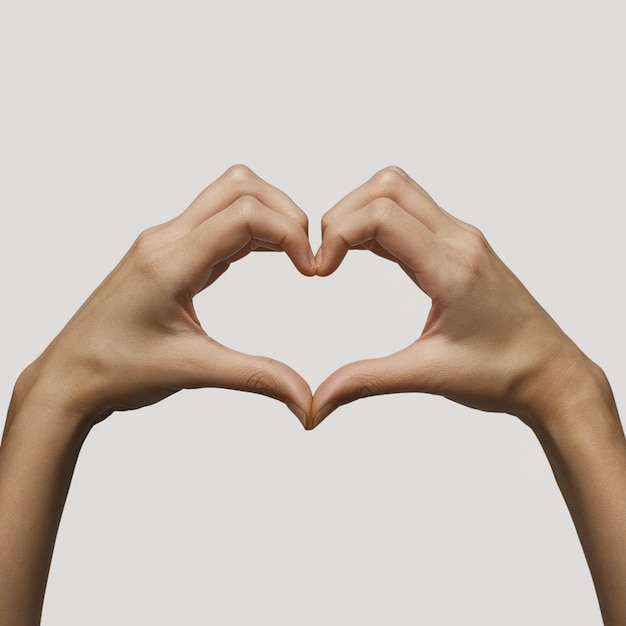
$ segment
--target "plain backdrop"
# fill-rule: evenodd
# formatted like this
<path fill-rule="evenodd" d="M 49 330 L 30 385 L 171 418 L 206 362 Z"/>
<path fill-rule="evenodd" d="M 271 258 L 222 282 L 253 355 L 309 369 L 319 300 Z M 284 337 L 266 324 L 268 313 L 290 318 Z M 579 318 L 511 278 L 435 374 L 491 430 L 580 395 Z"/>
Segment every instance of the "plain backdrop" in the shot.
<path fill-rule="evenodd" d="M 241 161 L 287 192 L 310 217 L 313 249 L 320 243 L 319 219 L 339 198 L 387 164 L 403 166 L 447 210 L 482 229 L 497 252 L 584 351 L 604 368 L 623 407 L 626 391 L 621 355 L 624 345 L 624 230 L 626 9 L 616 0 L 311 2 L 71 1 L 13 0 L 2 5 L 2 203 L 1 212 L 0 401 L 7 406 L 15 378 L 42 350 L 143 229 L 174 216 L 229 165 Z M 210 389 L 180 393 L 155 406 L 112 416 L 93 430 L 82 449 L 59 533 L 44 609 L 44 625 L 328 625 L 363 624 L 600 625 L 592 582 L 570 518 L 540 446 L 529 429 L 509 415 L 480 413 L 433 396 L 403 395 L 369 398 L 341 408 L 318 429 L 308 434 L 282 404 L 257 395 Z M 236 264 L 195 302 L 208 334 L 233 347 L 287 361 L 315 387 L 345 361 L 393 352 L 418 337 L 430 303 L 397 267 L 366 252 L 354 251 L 332 277 L 306 279 L 280 254 L 254 254 Z"/>

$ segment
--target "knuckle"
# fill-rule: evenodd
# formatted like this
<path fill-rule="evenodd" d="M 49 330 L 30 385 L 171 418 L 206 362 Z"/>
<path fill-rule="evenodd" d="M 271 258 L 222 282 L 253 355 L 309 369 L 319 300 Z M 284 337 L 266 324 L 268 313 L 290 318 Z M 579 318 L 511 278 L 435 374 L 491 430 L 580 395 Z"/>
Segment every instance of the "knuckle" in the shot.
<path fill-rule="evenodd" d="M 397 174 L 403 179 L 407 179 L 409 177 L 405 170 L 400 167 L 396 165 L 392 165 L 385 168 L 393 171 Z"/>
<path fill-rule="evenodd" d="M 486 239 L 482 233 L 476 228 L 477 232 L 467 231 L 463 238 L 462 251 L 463 264 L 465 268 L 465 278 L 474 281 L 478 279 L 483 275 L 484 269 L 490 255 L 490 247 Z"/>
<path fill-rule="evenodd" d="M 346 233 L 347 227 L 345 221 L 341 219 L 337 219 L 327 223 L 323 229 L 323 240 L 333 241 L 338 238 L 342 240 L 347 245 Z"/>
<path fill-rule="evenodd" d="M 351 397 L 354 399 L 358 399 L 373 396 L 381 393 L 382 385 L 381 381 L 377 376 L 372 373 L 364 372 L 359 372 L 352 377 L 351 384 Z"/>
<path fill-rule="evenodd" d="M 307 232 L 308 232 L 309 226 L 309 221 L 307 215 L 302 212 L 300 212 L 296 218 L 296 222 L 303 227 L 303 229 Z"/>
<path fill-rule="evenodd" d="M 158 249 L 145 247 L 145 248 L 136 249 L 135 258 L 136 267 L 142 277 L 147 280 L 153 281 L 162 277 L 164 273 L 164 258 Z"/>
<path fill-rule="evenodd" d="M 233 184 L 240 185 L 244 185 L 252 181 L 255 177 L 254 172 L 247 166 L 243 164 L 234 164 L 226 170 L 225 175 L 230 181 Z"/>
<path fill-rule="evenodd" d="M 386 197 L 379 197 L 371 203 L 372 218 L 378 223 L 387 222 L 395 216 L 398 208 L 394 201 Z"/>
<path fill-rule="evenodd" d="M 328 211 L 322 216 L 321 221 L 322 230 L 325 231 L 330 225 L 332 221 L 331 211 Z"/>
<path fill-rule="evenodd" d="M 163 254 L 160 252 L 162 247 L 159 243 L 157 232 L 159 227 L 150 227 L 141 232 L 137 237 L 131 249 L 131 255 L 134 260 L 136 268 L 143 277 L 151 280 L 161 275 L 163 264 Z"/>
<path fill-rule="evenodd" d="M 484 238 L 484 235 L 481 230 L 480 230 L 476 227 L 473 225 L 466 222 L 463 222 L 464 227 L 472 234 L 480 236 Z"/>
<path fill-rule="evenodd" d="M 128 259 L 130 266 L 140 280 L 159 285 L 162 289 L 173 277 L 172 249 L 168 231 L 161 224 L 147 228 L 138 235 L 129 252 Z"/>
<path fill-rule="evenodd" d="M 402 169 L 396 166 L 387 166 L 374 175 L 374 183 L 384 192 L 395 191 L 399 186 L 405 182 L 407 175 Z"/>
<path fill-rule="evenodd" d="M 268 371 L 261 369 L 255 369 L 248 372 L 244 380 L 244 389 L 250 392 L 257 393 L 262 395 L 274 397 L 274 390 L 276 387 L 276 382 L 273 376 Z"/>
<path fill-rule="evenodd" d="M 468 245 L 471 258 L 478 260 L 483 259 L 487 254 L 489 250 L 489 246 L 484 234 L 479 230 L 470 232 L 468 239 Z"/>
<path fill-rule="evenodd" d="M 259 209 L 259 201 L 254 197 L 250 195 L 243 195 L 237 199 L 236 203 L 235 203 L 237 214 L 243 221 L 250 221 Z"/>
<path fill-rule="evenodd" d="M 146 229 L 139 233 L 132 247 L 137 250 L 141 250 L 147 247 L 150 247 L 153 242 L 154 237 L 159 227 L 154 226 Z"/>

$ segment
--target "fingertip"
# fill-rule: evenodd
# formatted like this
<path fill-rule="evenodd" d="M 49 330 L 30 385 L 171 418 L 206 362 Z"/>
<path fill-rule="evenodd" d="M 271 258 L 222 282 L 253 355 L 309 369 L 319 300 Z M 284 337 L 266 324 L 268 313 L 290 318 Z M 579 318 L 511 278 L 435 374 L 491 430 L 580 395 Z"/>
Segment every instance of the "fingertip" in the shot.
<path fill-rule="evenodd" d="M 316 267 L 316 274 L 319 276 L 327 276 L 337 269 L 338 264 L 334 265 L 328 255 L 325 255 L 323 251 L 323 246 L 320 246 L 314 258 Z"/>
<path fill-rule="evenodd" d="M 309 259 L 307 263 L 303 263 L 298 269 L 304 276 L 311 277 L 317 275 L 317 271 L 318 269 L 312 254 Z"/>
<path fill-rule="evenodd" d="M 334 411 L 340 406 L 338 402 L 332 402 L 328 403 L 319 410 L 313 417 L 311 429 L 315 428 Z"/>
<path fill-rule="evenodd" d="M 346 364 L 334 372 L 319 385 L 313 397 L 312 409 L 313 419 L 313 428 L 318 425 L 340 406 L 350 403 L 362 398 L 390 392 L 390 387 L 380 368 L 380 364 L 383 359 L 369 359 Z"/>
<path fill-rule="evenodd" d="M 309 247 L 309 273 L 306 275 L 313 276 L 317 274 L 318 266 L 315 256 L 314 256 L 312 251 Z"/>
<path fill-rule="evenodd" d="M 322 267 L 323 259 L 323 251 L 322 246 L 320 246 L 314 257 L 314 262 L 317 268 L 321 268 Z"/>
<path fill-rule="evenodd" d="M 317 264 L 315 260 L 315 256 L 311 248 L 311 244 L 307 238 L 302 240 L 301 246 L 297 253 L 298 260 L 296 263 L 296 258 L 293 259 L 296 266 L 300 272 L 306 276 L 315 276 L 317 273 Z"/>
<path fill-rule="evenodd" d="M 308 425 L 307 415 L 306 411 L 296 404 L 295 402 L 288 400 L 285 404 L 290 411 L 296 416 L 302 425 L 306 430 L 309 430 Z"/>
<path fill-rule="evenodd" d="M 314 256 L 313 260 L 315 264 L 315 274 L 318 276 L 324 276 L 324 273 L 322 267 L 322 250 L 321 248 L 315 253 L 315 258 Z"/>
<path fill-rule="evenodd" d="M 316 275 L 317 269 L 313 253 L 309 247 L 308 253 L 302 250 L 285 249 L 285 251 L 298 271 L 302 274 L 309 277 Z"/>

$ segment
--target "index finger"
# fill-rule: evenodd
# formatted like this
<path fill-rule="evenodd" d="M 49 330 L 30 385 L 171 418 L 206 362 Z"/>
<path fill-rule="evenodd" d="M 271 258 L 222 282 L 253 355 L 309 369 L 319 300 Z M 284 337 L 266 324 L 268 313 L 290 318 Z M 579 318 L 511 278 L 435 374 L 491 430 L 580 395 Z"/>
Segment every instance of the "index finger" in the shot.
<path fill-rule="evenodd" d="M 312 276 L 317 272 L 308 239 L 303 230 L 292 220 L 270 209 L 252 196 L 244 196 L 239 198 L 226 209 L 205 221 L 186 235 L 172 242 L 170 250 L 171 256 L 176 258 L 173 270 L 176 274 L 177 280 L 188 286 L 194 294 L 199 292 L 210 277 L 214 266 L 238 256 L 240 251 L 244 254 L 251 248 L 246 248 L 251 241 L 264 242 L 286 252 L 298 270 L 304 275 Z"/>
<path fill-rule="evenodd" d="M 413 272 L 423 289 L 428 292 L 419 278 L 433 276 L 438 270 L 442 254 L 442 247 L 435 234 L 422 223 L 389 198 L 377 198 L 365 206 L 330 223 L 326 229 L 317 258 L 319 275 L 326 276 L 335 271 L 348 251 L 353 248 L 369 242 L 377 242 L 388 254 L 388 258 L 392 258 Z"/>
<path fill-rule="evenodd" d="M 285 192 L 270 184 L 261 178 L 245 165 L 237 164 L 226 170 L 223 174 L 204 189 L 194 200 L 191 204 L 175 221 L 188 232 L 230 205 L 242 196 L 254 197 L 267 207 L 295 221 L 308 235 L 308 220 L 306 215 Z"/>
<path fill-rule="evenodd" d="M 322 217 L 322 236 L 329 224 L 336 220 L 341 219 L 365 206 L 380 197 L 389 198 L 405 209 L 409 214 L 418 219 L 433 232 L 452 226 L 453 222 L 448 214 L 439 207 L 428 193 L 400 168 L 395 166 L 390 166 L 379 171 L 367 181 L 345 196 Z"/>

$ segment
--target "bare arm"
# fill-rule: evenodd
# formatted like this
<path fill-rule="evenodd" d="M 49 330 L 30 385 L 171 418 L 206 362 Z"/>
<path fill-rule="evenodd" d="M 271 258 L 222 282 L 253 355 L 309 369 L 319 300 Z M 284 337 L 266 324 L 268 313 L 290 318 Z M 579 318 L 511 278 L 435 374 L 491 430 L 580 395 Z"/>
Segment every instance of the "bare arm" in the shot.
<path fill-rule="evenodd" d="M 53 396 L 41 395 L 33 389 L 25 390 L 26 383 L 23 379 L 16 388 L 9 410 L 0 452 L 0 626 L 38 625 L 52 552 L 63 508 L 80 448 L 89 428 L 59 407 L 54 406 Z"/>
<path fill-rule="evenodd" d="M 432 300 L 431 311 L 418 339 L 405 349 L 387 357 L 356 362 L 340 368 L 322 383 L 314 395 L 310 427 L 315 427 L 340 405 L 368 395 L 412 391 L 434 393 L 482 410 L 513 413 L 531 427 L 542 444 L 572 516 L 592 574 L 605 623 L 611 626 L 626 624 L 626 443 L 610 387 L 602 371 L 580 351 L 499 259 L 478 229 L 449 215 L 404 171 L 394 167 L 385 169 L 341 200 L 323 217 L 323 241 L 317 256 L 321 276 L 334 272 L 350 248 L 366 248 L 397 263 Z"/>
<path fill-rule="evenodd" d="M 590 372 L 587 382 L 582 375 L 577 383 L 585 388 L 563 399 L 562 410 L 543 426 L 533 429 L 545 451 L 575 524 L 594 582 L 605 624 L 610 625 L 624 624 L 626 619 L 626 442 L 609 386 L 601 373 Z"/>
<path fill-rule="evenodd" d="M 236 352 L 214 341 L 203 330 L 193 308 L 193 297 L 213 282 L 234 262 L 257 248 L 285 251 L 299 271 L 308 276 L 314 275 L 313 258 L 308 241 L 306 217 L 285 194 L 261 180 L 243 166 L 233 167 L 203 191 L 185 212 L 173 220 L 143 232 L 125 257 L 89 298 L 40 357 L 21 376 L 15 388 L 0 449 L 0 626 L 33 626 L 39 623 L 48 573 L 58 526 L 80 447 L 92 426 L 114 412 L 152 404 L 184 388 L 216 386 L 262 393 L 284 401 L 301 420 L 310 412 L 311 392 L 306 382 L 291 368 L 275 360 Z"/>

